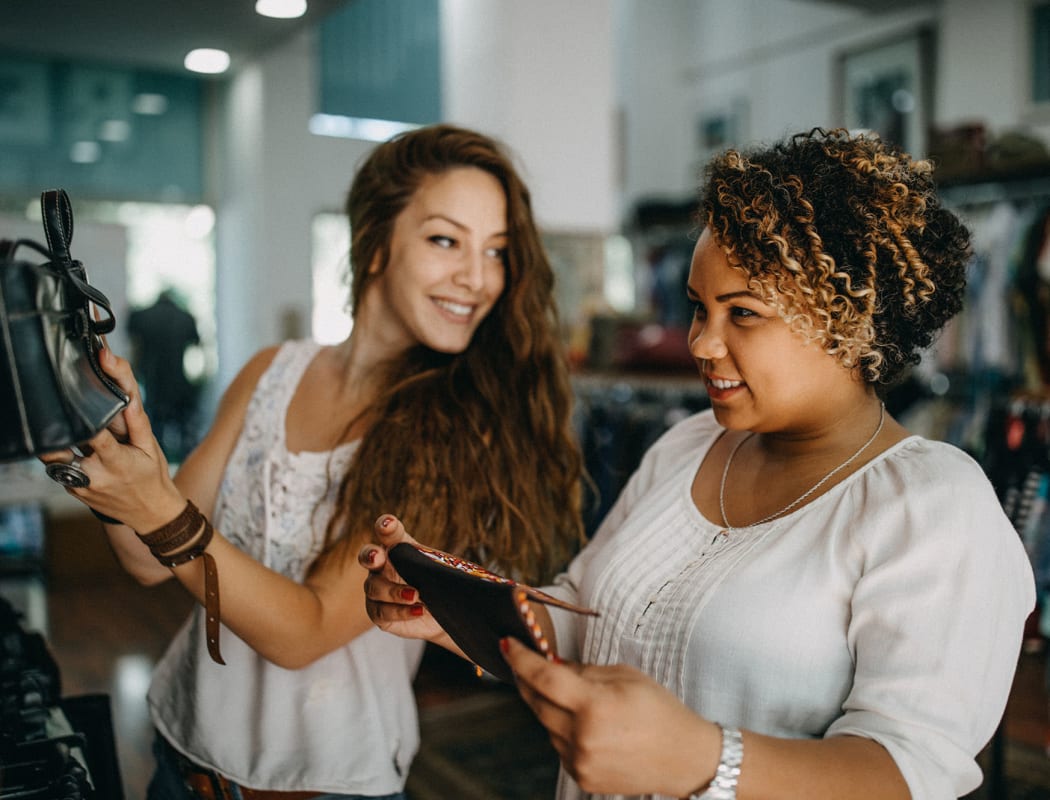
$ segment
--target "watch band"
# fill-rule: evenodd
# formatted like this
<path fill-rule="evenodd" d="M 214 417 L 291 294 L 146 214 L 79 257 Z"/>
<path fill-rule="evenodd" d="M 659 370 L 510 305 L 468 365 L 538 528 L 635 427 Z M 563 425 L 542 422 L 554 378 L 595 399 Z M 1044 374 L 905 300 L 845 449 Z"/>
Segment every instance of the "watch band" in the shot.
<path fill-rule="evenodd" d="M 739 729 L 720 725 L 722 736 L 721 754 L 714 778 L 706 788 L 689 796 L 688 800 L 736 800 L 738 780 L 740 775 L 743 752 L 742 734 Z"/>

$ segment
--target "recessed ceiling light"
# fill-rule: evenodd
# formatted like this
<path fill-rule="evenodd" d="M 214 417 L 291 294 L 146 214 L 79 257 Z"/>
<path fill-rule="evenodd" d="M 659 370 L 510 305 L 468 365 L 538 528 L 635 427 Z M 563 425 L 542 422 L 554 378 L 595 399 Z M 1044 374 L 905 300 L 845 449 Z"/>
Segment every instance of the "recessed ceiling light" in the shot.
<path fill-rule="evenodd" d="M 98 142 L 89 140 L 82 140 L 73 143 L 70 150 L 70 160 L 79 164 L 90 164 L 99 161 L 101 157 L 101 147 Z"/>
<path fill-rule="evenodd" d="M 207 74 L 217 74 L 225 72 L 230 64 L 230 56 L 226 51 L 208 48 L 201 48 L 190 51 L 184 59 L 184 66 L 191 71 Z"/>
<path fill-rule="evenodd" d="M 168 107 L 168 100 L 166 96 L 156 93 L 140 93 L 133 98 L 131 109 L 134 113 L 142 115 L 151 115 L 155 116 L 164 114 Z"/>
<path fill-rule="evenodd" d="M 296 18 L 303 16 L 307 9 L 307 0 L 257 0 L 255 7 L 256 12 L 263 16 L 285 19 Z"/>
<path fill-rule="evenodd" d="M 118 119 L 110 119 L 101 123 L 99 131 L 98 138 L 103 141 L 118 143 L 126 141 L 130 138 L 131 132 L 131 126 L 126 120 Z"/>

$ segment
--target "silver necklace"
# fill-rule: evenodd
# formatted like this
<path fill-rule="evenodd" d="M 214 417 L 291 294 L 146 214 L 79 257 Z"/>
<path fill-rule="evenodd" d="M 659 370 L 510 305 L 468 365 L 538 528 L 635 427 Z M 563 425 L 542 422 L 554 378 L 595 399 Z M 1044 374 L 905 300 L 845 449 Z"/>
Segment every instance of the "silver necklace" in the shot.
<path fill-rule="evenodd" d="M 726 529 L 723 533 L 727 535 L 729 531 L 761 525 L 783 515 L 800 504 L 815 492 L 836 474 L 845 468 L 860 456 L 874 441 L 882 430 L 885 419 L 885 405 L 881 404 L 880 419 L 874 432 L 868 440 L 855 452 L 844 461 L 822 477 L 818 482 L 800 496 L 774 513 L 770 514 L 755 522 L 738 528 L 731 525 L 728 521 L 725 509 L 725 489 L 730 466 L 737 451 L 743 443 L 753 436 L 754 432 L 750 433 L 734 445 L 727 458 L 722 475 L 719 492 L 719 504 L 723 523 Z"/>

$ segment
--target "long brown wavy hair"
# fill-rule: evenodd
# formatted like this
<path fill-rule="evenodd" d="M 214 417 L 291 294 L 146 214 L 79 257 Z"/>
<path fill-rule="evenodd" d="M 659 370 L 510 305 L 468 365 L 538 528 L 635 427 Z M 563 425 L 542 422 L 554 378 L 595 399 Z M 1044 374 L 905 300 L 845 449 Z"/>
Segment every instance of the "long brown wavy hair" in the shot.
<path fill-rule="evenodd" d="M 747 274 L 751 286 L 766 297 L 796 329 L 817 340 L 846 367 L 857 370 L 865 381 L 883 387 L 897 383 L 947 321 L 962 308 L 971 236 L 959 219 L 942 205 L 935 191 L 932 163 L 912 158 L 897 146 L 873 136 L 817 128 L 774 145 L 745 151 L 729 150 L 708 162 L 701 202 L 701 224 L 708 226 L 732 265 Z"/>
<path fill-rule="evenodd" d="M 506 193 L 507 239 L 504 291 L 463 353 L 445 355 L 418 344 L 389 365 L 385 387 L 366 412 L 371 422 L 338 489 L 337 510 L 326 532 L 329 550 L 340 541 L 361 542 L 380 513 L 397 514 L 412 535 L 428 544 L 495 567 L 524 581 L 543 581 L 563 567 L 582 542 L 581 494 L 582 460 L 572 426 L 572 393 L 553 294 L 554 274 L 533 219 L 530 195 L 503 146 L 480 133 L 448 125 L 436 125 L 401 134 L 375 148 L 356 174 L 345 205 L 351 232 L 351 312 L 355 311 L 371 284 L 387 267 L 395 221 L 426 177 L 462 167 L 476 167 L 494 175 Z"/>

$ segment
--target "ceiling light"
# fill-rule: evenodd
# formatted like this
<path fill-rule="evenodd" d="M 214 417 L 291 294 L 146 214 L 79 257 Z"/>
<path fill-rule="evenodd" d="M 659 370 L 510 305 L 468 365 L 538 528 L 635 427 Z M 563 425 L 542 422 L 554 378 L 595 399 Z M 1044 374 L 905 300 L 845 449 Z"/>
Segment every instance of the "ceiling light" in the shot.
<path fill-rule="evenodd" d="M 225 72 L 230 64 L 230 56 L 226 51 L 208 48 L 201 48 L 190 51 L 184 59 L 184 65 L 190 71 L 207 74 L 217 74 Z"/>
<path fill-rule="evenodd" d="M 297 18 L 303 16 L 307 9 L 307 0 L 257 0 L 255 7 L 256 13 L 267 17 L 285 19 Z"/>
<path fill-rule="evenodd" d="M 103 141 L 118 143 L 126 141 L 130 138 L 131 132 L 131 126 L 126 120 L 114 119 L 110 119 L 101 123 L 98 138 Z"/>
<path fill-rule="evenodd" d="M 72 143 L 70 154 L 70 160 L 79 164 L 87 164 L 94 163 L 100 160 L 101 156 L 101 147 L 97 141 L 83 140 Z"/>
<path fill-rule="evenodd" d="M 139 93 L 133 99 L 131 109 L 134 113 L 142 115 L 161 115 L 165 113 L 168 107 L 168 101 L 167 97 L 161 94 L 153 93 Z"/>

